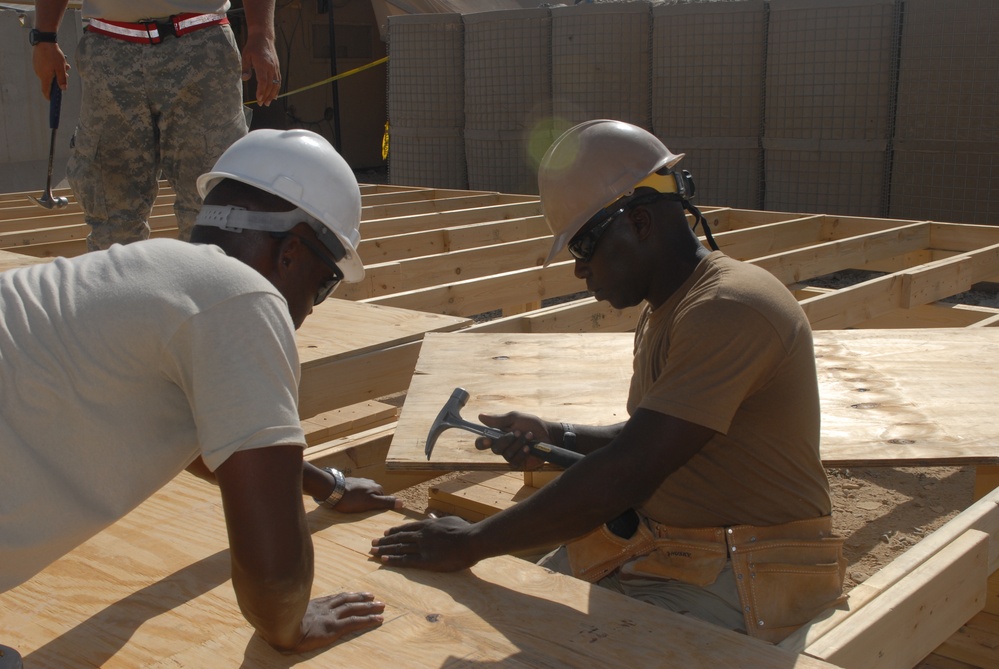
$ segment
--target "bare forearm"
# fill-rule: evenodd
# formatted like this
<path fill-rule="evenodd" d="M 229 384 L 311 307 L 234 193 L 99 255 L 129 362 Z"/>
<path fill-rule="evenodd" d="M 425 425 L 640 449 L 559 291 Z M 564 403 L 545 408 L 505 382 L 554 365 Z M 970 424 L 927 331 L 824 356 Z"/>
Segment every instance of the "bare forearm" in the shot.
<path fill-rule="evenodd" d="M 558 422 L 548 421 L 547 426 L 548 433 L 553 437 L 554 445 L 565 447 L 580 453 L 589 454 L 605 446 L 618 436 L 626 423 L 622 423 L 606 426 L 595 426 L 581 425 L 564 422 Z M 575 443 L 571 448 L 566 443 L 564 436 L 567 427 L 575 436 Z"/>
<path fill-rule="evenodd" d="M 274 0 L 244 0 L 243 4 L 247 26 L 248 36 L 259 36 L 274 41 L 274 12 L 275 4 Z"/>
<path fill-rule="evenodd" d="M 310 599 L 314 568 L 312 543 L 307 532 L 303 529 L 304 540 L 295 548 L 284 546 L 279 555 L 268 557 L 260 554 L 268 551 L 264 550 L 243 561 L 233 557 L 232 564 L 233 585 L 241 611 L 247 620 L 267 642 L 279 649 L 293 649 L 305 634 L 302 623 Z"/>
<path fill-rule="evenodd" d="M 38 30 L 44 32 L 57 32 L 63 16 L 68 5 L 68 0 L 36 0 L 35 5 L 35 14 L 34 27 Z"/>
<path fill-rule="evenodd" d="M 331 492 L 328 474 L 308 462 L 303 462 L 303 492 L 308 496 L 326 498 Z M 187 467 L 187 471 L 201 479 L 213 484 L 218 484 L 217 477 L 207 466 L 202 458 L 198 457 Z"/>

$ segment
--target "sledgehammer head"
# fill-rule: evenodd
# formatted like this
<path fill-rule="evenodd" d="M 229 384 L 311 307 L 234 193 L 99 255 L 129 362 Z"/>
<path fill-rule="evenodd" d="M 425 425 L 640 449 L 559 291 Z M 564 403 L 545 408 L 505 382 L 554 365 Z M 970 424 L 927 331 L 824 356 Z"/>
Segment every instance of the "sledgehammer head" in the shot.
<path fill-rule="evenodd" d="M 464 423 L 460 416 L 460 411 L 466 404 L 470 395 L 465 389 L 459 387 L 454 389 L 450 397 L 437 416 L 428 433 L 425 448 L 425 455 L 429 461 L 437 439 L 441 433 L 447 429 L 454 427 L 462 427 Z"/>

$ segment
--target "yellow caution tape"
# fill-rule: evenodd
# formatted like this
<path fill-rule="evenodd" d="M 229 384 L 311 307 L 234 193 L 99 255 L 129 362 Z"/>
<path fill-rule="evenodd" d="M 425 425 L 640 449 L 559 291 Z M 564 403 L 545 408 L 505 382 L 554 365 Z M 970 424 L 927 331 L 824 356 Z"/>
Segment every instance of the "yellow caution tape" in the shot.
<path fill-rule="evenodd" d="M 367 64 L 333 76 L 321 81 L 302 87 L 287 92 L 278 96 L 274 99 L 279 99 L 285 97 L 307 90 L 327 84 L 388 62 L 389 57 L 387 56 Z M 244 103 L 246 106 L 257 104 L 258 100 L 255 100 Z"/>
<path fill-rule="evenodd" d="M 381 156 L 382 160 L 387 160 L 389 152 L 389 123 L 387 120 L 385 124 L 385 129 L 382 140 L 381 149 Z"/>

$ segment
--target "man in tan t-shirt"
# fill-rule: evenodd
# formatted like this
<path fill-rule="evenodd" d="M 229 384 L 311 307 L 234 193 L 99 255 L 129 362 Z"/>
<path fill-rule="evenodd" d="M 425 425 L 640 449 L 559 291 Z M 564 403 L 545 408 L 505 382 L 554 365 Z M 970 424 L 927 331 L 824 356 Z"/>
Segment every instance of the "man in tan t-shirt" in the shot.
<path fill-rule="evenodd" d="M 841 540 L 832 536 L 830 491 L 819 456 L 820 409 L 811 330 L 807 319 L 789 290 L 765 270 L 731 259 L 718 250 L 703 218 L 689 200 L 694 188 L 689 173 L 672 170 L 680 159 L 647 131 L 619 121 L 596 120 L 575 126 L 554 142 L 538 171 L 541 201 L 555 240 L 548 262 L 567 247 L 576 260 L 575 273 L 597 297 L 619 309 L 644 305 L 636 332 L 634 364 L 626 422 L 610 426 L 573 426 L 516 412 L 481 419 L 512 434 L 498 440 L 478 439 L 476 447 L 500 453 L 516 468 L 536 468 L 541 462 L 526 454 L 525 440 L 537 439 L 586 454 L 556 481 L 521 503 L 474 525 L 453 517 L 402 526 L 373 541 L 372 553 L 390 564 L 444 570 L 464 568 L 484 557 L 567 541 L 541 564 L 658 605 L 775 642 L 841 598 L 844 565 Z M 713 251 L 707 250 L 687 224 L 685 209 L 701 224 Z"/>

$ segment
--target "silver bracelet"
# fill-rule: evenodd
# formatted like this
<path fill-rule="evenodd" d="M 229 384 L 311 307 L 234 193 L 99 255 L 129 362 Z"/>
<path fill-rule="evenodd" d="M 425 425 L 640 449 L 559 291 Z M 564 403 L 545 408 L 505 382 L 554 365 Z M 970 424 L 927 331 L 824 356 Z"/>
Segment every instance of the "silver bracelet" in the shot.
<path fill-rule="evenodd" d="M 335 481 L 334 489 L 328 497 L 324 499 L 313 497 L 314 501 L 318 504 L 333 508 L 340 502 L 346 490 L 346 484 L 345 477 L 342 472 L 334 468 L 326 467 L 322 469 L 332 475 Z"/>

